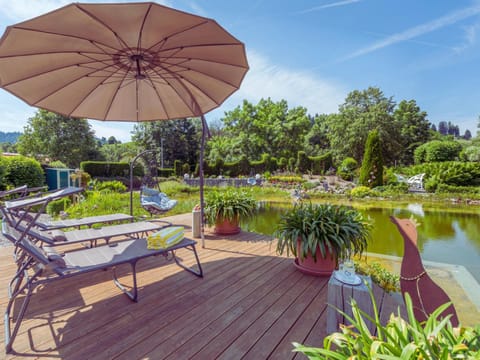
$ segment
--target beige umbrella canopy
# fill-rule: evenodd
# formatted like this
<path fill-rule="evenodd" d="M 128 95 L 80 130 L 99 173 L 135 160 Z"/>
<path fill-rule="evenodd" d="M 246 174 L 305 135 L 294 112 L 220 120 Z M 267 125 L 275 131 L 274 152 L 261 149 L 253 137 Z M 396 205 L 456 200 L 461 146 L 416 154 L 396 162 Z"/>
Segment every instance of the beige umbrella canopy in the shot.
<path fill-rule="evenodd" d="M 201 179 L 200 200 L 203 205 L 203 151 L 207 126 L 203 114 L 220 106 L 240 85 L 248 69 L 244 45 L 225 30 L 214 20 L 186 13 L 150 2 L 142 3 L 97 3 L 91 4 L 74 3 L 33 19 L 8 27 L 0 41 L 0 86 L 31 105 L 71 117 L 116 121 L 148 121 L 197 117 L 202 117 L 203 133 L 200 160 L 200 175 Z"/>
<path fill-rule="evenodd" d="M 0 86 L 31 105 L 72 117 L 119 121 L 146 121 L 200 116 L 217 107 L 238 88 L 248 69 L 244 45 L 226 31 L 212 19 L 197 16 L 152 3 L 86 4 L 74 3 L 39 17 L 8 27 L 0 42 Z"/>

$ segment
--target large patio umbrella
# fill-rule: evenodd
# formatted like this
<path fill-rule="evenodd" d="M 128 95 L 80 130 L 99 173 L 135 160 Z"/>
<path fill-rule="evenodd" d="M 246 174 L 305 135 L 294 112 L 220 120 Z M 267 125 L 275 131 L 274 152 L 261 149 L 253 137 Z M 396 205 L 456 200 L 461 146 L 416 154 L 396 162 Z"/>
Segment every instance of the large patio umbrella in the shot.
<path fill-rule="evenodd" d="M 33 19 L 8 27 L 0 41 L 0 86 L 31 105 L 70 117 L 94 119 L 108 121 L 148 121 L 200 117 L 202 121 L 202 138 L 200 156 L 200 198 L 203 220 L 203 153 L 207 128 L 204 114 L 222 104 L 240 85 L 248 69 L 244 45 L 220 26 L 217 21 L 151 3 L 74 3 Z"/>

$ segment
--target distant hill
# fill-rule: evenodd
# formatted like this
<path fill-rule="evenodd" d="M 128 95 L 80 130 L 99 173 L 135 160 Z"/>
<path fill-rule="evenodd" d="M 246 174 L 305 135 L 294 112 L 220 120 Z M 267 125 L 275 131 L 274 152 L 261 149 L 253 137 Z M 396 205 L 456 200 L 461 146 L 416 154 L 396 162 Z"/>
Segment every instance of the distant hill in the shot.
<path fill-rule="evenodd" d="M 0 131 L 0 143 L 5 143 L 7 142 L 12 143 L 16 143 L 19 136 L 23 134 L 20 132 L 4 132 Z"/>

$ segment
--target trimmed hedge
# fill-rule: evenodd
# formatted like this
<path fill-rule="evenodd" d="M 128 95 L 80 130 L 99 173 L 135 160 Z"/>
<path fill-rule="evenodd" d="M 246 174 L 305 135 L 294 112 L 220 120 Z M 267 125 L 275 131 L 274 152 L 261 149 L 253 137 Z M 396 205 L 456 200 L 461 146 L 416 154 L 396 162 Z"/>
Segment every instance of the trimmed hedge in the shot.
<path fill-rule="evenodd" d="M 80 169 L 88 173 L 93 177 L 104 177 L 108 178 L 117 177 L 129 177 L 130 168 L 130 164 L 125 162 L 114 162 L 92 161 L 84 161 L 80 163 Z M 144 170 L 142 164 L 135 164 L 133 171 L 134 176 L 144 176 Z"/>
<path fill-rule="evenodd" d="M 26 184 L 29 187 L 39 187 L 45 185 L 45 174 L 39 162 L 31 158 L 20 156 L 13 156 L 11 157 L 0 157 L 0 187 L 3 189 L 18 187 Z"/>
<path fill-rule="evenodd" d="M 359 177 L 359 184 L 365 186 L 372 188 L 383 185 L 383 161 L 380 137 L 378 131 L 379 130 L 373 130 L 368 135 L 365 147 L 365 151 Z"/>
<path fill-rule="evenodd" d="M 460 143 L 455 141 L 449 141 L 433 140 L 417 147 L 414 152 L 414 158 L 415 164 L 421 164 L 427 162 L 436 162 L 453 161 L 458 160 L 462 147 Z"/>

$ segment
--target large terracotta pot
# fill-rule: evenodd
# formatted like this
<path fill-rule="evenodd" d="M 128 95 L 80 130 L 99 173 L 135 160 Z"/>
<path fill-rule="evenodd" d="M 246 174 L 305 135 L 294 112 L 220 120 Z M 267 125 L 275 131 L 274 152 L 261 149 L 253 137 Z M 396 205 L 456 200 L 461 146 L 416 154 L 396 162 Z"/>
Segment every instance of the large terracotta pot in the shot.
<path fill-rule="evenodd" d="M 214 231 L 216 234 L 223 235 L 229 235 L 238 234 L 241 230 L 240 226 L 239 225 L 239 219 L 238 217 L 232 221 L 227 219 L 221 218 L 217 219 L 216 223 L 215 224 Z"/>
<path fill-rule="evenodd" d="M 316 253 L 316 257 L 317 261 L 315 262 L 313 257 L 309 252 L 304 259 L 299 258 L 301 257 L 296 258 L 294 263 L 297 268 L 302 272 L 306 274 L 317 276 L 330 276 L 335 269 L 337 264 L 336 258 L 334 255 L 333 258 L 327 249 L 326 259 L 323 259 L 319 248 L 317 247 Z M 297 254 L 301 253 L 300 252 L 300 241 L 297 242 Z"/>

